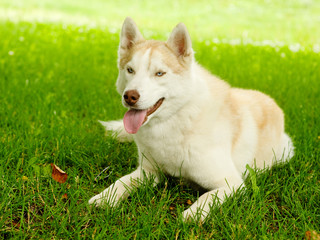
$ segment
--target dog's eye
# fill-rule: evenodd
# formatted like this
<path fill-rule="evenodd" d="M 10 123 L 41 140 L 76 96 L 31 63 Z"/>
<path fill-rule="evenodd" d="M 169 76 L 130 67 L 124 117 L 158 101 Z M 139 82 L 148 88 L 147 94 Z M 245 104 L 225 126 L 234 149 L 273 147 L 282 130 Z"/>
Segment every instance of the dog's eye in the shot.
<path fill-rule="evenodd" d="M 159 71 L 158 73 L 157 71 L 155 75 L 159 77 L 160 77 L 166 74 L 167 73 L 163 72 Z"/>
<path fill-rule="evenodd" d="M 130 67 L 127 68 L 128 73 L 130 73 L 130 74 L 134 73 L 134 70 Z"/>

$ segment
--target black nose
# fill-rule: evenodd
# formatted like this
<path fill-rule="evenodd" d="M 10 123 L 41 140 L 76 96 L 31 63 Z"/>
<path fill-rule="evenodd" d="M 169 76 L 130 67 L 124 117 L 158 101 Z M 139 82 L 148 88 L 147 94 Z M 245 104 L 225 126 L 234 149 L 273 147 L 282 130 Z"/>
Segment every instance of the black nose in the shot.
<path fill-rule="evenodd" d="M 128 105 L 132 106 L 137 103 L 140 97 L 140 96 L 137 90 L 129 90 L 125 92 L 123 96 L 125 101 Z"/>

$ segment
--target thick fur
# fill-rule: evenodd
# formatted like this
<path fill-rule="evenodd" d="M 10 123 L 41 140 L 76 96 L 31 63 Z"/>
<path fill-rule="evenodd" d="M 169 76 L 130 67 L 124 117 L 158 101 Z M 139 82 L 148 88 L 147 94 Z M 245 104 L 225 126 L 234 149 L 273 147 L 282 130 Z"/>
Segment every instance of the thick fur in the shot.
<path fill-rule="evenodd" d="M 190 38 L 186 28 L 182 23 L 178 24 L 171 34 L 167 42 L 144 40 L 133 20 L 127 18 L 123 25 L 120 40 L 118 64 L 119 74 L 117 81 L 117 91 L 123 96 L 127 90 L 137 90 L 141 96 L 133 108 L 140 109 L 147 109 L 153 106 L 159 99 L 164 98 L 162 105 L 155 111 L 141 127 L 136 134 L 131 135 L 126 132 L 122 121 L 101 122 L 107 130 L 111 130 L 120 141 L 134 140 L 137 145 L 139 154 L 139 166 L 137 170 L 121 178 L 102 192 L 89 200 L 89 204 L 116 206 L 119 201 L 127 197 L 131 191 L 141 183 L 145 177 L 153 176 L 157 183 L 160 171 L 173 176 L 182 177 L 199 185 L 209 191 L 204 194 L 188 209 L 184 211 L 183 216 L 185 220 L 199 216 L 202 221 L 207 215 L 214 200 L 213 196 L 217 196 L 221 202 L 235 190 L 243 186 L 242 175 L 245 171 L 247 165 L 263 168 L 272 166 L 275 162 L 289 160 L 293 155 L 293 145 L 291 140 L 284 131 L 284 116 L 282 111 L 270 97 L 258 91 L 232 88 L 227 83 L 212 75 L 195 62 Z M 159 77 L 155 74 L 160 71 L 166 74 Z M 128 66 L 134 70 L 133 74 L 128 72 Z M 128 104 L 123 100 L 124 106 L 129 108 Z"/>

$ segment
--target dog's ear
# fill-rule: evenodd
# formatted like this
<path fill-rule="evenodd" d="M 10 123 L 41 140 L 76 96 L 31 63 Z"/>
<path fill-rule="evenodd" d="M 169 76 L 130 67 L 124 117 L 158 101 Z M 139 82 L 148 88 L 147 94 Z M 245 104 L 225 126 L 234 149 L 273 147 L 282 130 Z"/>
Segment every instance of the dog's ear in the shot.
<path fill-rule="evenodd" d="M 140 41 L 144 40 L 144 39 L 135 23 L 131 18 L 127 17 L 124 22 L 122 28 L 120 38 L 120 43 L 119 50 L 121 53 L 121 50 L 125 50 L 125 51 L 129 49 L 136 43 Z"/>
<path fill-rule="evenodd" d="M 192 44 L 190 36 L 186 27 L 183 23 L 179 23 L 173 30 L 168 40 L 167 41 L 168 46 L 173 50 L 178 57 L 182 56 L 183 57 L 193 56 Z"/>

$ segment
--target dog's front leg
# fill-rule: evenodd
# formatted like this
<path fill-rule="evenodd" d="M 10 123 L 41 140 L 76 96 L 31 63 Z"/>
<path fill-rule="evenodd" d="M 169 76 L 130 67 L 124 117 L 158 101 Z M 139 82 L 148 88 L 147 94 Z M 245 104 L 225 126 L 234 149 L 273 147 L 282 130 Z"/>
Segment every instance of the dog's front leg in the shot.
<path fill-rule="evenodd" d="M 194 220 L 198 220 L 203 222 L 209 213 L 210 211 L 210 206 L 215 202 L 215 196 L 217 197 L 220 204 L 222 204 L 226 197 L 230 195 L 235 191 L 243 186 L 243 181 L 241 177 L 237 171 L 233 169 L 233 174 L 221 181 L 221 186 L 204 194 L 200 196 L 196 202 L 191 205 L 188 209 L 183 212 L 183 217 L 184 221 Z"/>
<path fill-rule="evenodd" d="M 137 188 L 143 180 L 145 176 L 149 177 L 154 175 L 150 172 L 146 172 L 142 169 L 139 166 L 138 169 L 131 173 L 122 177 L 109 187 L 99 194 L 93 197 L 89 200 L 89 204 L 94 204 L 95 206 L 99 206 L 108 205 L 112 207 L 114 207 L 122 200 L 128 197 L 131 191 Z M 155 182 L 157 182 L 157 178 L 155 176 Z"/>

